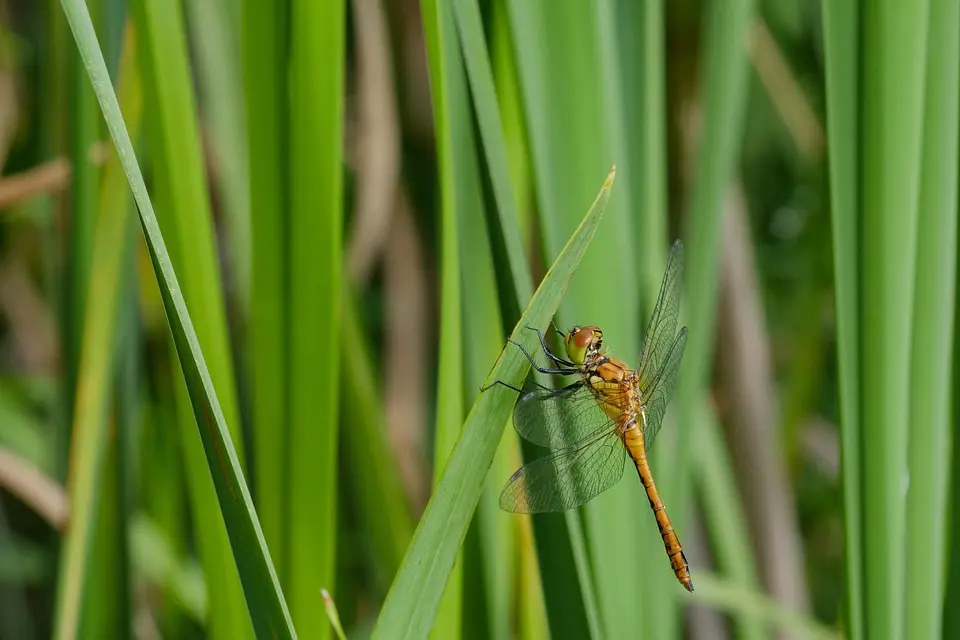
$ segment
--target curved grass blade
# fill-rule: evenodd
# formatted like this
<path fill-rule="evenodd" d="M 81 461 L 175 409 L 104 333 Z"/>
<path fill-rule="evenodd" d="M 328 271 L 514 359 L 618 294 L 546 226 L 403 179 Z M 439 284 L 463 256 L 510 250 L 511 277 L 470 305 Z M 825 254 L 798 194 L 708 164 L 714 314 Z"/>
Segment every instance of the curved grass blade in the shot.
<path fill-rule="evenodd" d="M 211 474 L 214 482 L 255 630 L 260 637 L 293 638 L 295 634 L 263 537 L 235 449 L 178 282 L 120 111 L 85 3 L 81 0 L 62 0 L 62 5 L 87 69 L 110 132 L 139 209 L 141 224 L 158 280 L 166 312 L 183 370 Z"/>
<path fill-rule="evenodd" d="M 422 638 L 430 628 L 448 577 L 479 499 L 486 476 L 516 397 L 516 393 L 499 386 L 479 395 L 469 414 L 439 483 L 427 507 L 384 605 L 373 633 L 372 638 Z M 529 348 L 534 348 L 537 338 L 526 326 L 546 328 L 560 303 L 570 279 L 594 235 L 606 206 L 616 171 L 611 171 L 591 208 L 545 277 L 510 337 Z M 529 369 L 529 363 L 517 349 L 502 350 L 488 380 L 497 379 L 519 385 Z"/>
<path fill-rule="evenodd" d="M 531 285 L 530 271 L 522 254 L 524 243 L 520 230 L 520 216 L 514 190 L 518 180 L 511 185 L 504 125 L 493 79 L 478 3 L 474 0 L 458 0 L 453 6 L 464 60 L 496 204 L 497 216 L 490 216 L 489 222 L 491 247 L 498 278 L 503 318 L 517 318 L 530 297 Z M 580 519 L 576 512 L 537 518 L 531 522 L 536 532 L 536 549 L 539 561 L 540 582 L 545 592 L 543 601 L 550 609 L 549 623 L 556 635 L 572 634 L 578 637 L 599 634 L 598 616 Z M 496 4 L 494 10 L 499 12 L 500 39 L 494 42 L 507 42 L 500 50 L 510 51 L 509 35 L 501 35 L 509 29 L 504 5 Z M 499 606 L 505 594 L 501 588 L 490 601 L 491 623 L 496 628 L 498 617 L 503 618 Z M 480 512 L 498 511 L 497 503 L 500 486 L 490 488 L 488 499 L 481 501 Z M 542 605 L 539 597 L 528 593 L 529 599 L 524 606 L 531 610 L 539 610 Z M 495 468 L 508 463 L 507 455 L 500 455 L 495 463 Z M 511 430 L 506 435 L 506 442 L 514 443 L 518 438 Z M 533 457 L 524 445 L 525 457 L 528 463 Z M 508 62 L 501 55 L 502 66 L 509 68 L 513 61 Z M 479 348 L 472 338 L 467 342 Z M 497 563 L 507 562 L 504 558 L 498 558 Z"/>

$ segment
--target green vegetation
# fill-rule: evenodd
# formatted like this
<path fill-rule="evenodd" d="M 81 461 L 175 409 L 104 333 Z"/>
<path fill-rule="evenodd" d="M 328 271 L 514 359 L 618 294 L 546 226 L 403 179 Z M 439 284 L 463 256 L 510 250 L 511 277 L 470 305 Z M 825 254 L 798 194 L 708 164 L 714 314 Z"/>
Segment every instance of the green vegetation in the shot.
<path fill-rule="evenodd" d="M 960 544 L 954 516 L 960 506 L 955 323 L 960 145 L 960 0 L 844 2 L 556 0 L 352 0 L 45 0 L 8 4 L 0 19 L 0 637 L 602 638 L 765 637 L 933 638 L 960 635 Z M 511 473 L 542 451 L 517 437 L 510 417 L 516 393 L 491 381 L 522 385 L 530 364 L 506 339 L 539 351 L 533 327 L 599 324 L 613 356 L 635 364 L 672 240 L 683 238 L 687 257 L 681 316 L 690 336 L 676 394 L 651 457 L 652 470 L 693 572 L 694 594 L 677 585 L 640 483 L 633 474 L 577 511 L 530 517 L 502 512 L 498 494 Z"/>

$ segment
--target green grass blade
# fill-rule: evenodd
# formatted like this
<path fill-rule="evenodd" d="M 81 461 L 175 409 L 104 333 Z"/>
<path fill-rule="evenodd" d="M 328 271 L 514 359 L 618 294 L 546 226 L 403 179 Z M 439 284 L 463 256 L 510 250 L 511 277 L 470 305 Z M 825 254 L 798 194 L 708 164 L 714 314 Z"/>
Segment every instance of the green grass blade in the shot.
<path fill-rule="evenodd" d="M 508 5 L 532 155 L 543 254 L 548 261 L 559 252 L 564 239 L 577 224 L 577 203 L 585 203 L 591 196 L 594 171 L 612 162 L 620 163 L 612 148 L 614 132 L 622 126 L 609 120 L 602 87 L 596 14 L 590 4 L 568 0 L 548 4 L 511 1 Z M 636 633 L 643 623 L 641 607 L 623 607 L 618 601 L 622 593 L 642 593 L 641 559 L 625 562 L 619 548 L 622 540 L 639 536 L 637 546 L 656 545 L 658 537 L 639 482 L 622 482 L 582 508 L 592 584 L 580 584 L 588 609 L 591 601 L 598 603 L 601 631 L 614 638 Z M 605 226 L 598 232 L 597 243 L 605 249 L 586 257 L 563 303 L 560 318 L 563 324 L 590 323 L 602 326 L 611 352 L 628 361 L 639 355 L 639 288 L 636 283 L 635 236 L 625 197 L 613 199 Z M 664 561 L 647 569 L 669 575 L 669 564 Z M 553 606 L 547 593 L 548 614 Z"/>
<path fill-rule="evenodd" d="M 89 556 L 90 571 L 84 593 L 97 595 L 85 599 L 80 635 L 84 637 L 118 637 L 128 635 L 131 629 L 131 578 L 129 571 L 127 535 L 129 435 L 134 423 L 119 411 L 124 402 L 118 383 L 131 384 L 137 377 L 123 367 L 137 351 L 133 343 L 136 336 L 129 322 L 129 306 L 135 301 L 133 289 L 135 271 L 130 269 L 135 253 L 135 220 L 132 209 L 133 204 L 123 171 L 116 156 L 111 156 L 104 167 L 100 203 L 100 218 L 110 217 L 117 229 L 108 232 L 120 236 L 102 240 L 99 247 L 115 247 L 122 260 L 119 264 L 111 260 L 111 268 L 119 267 L 120 280 L 111 272 L 108 280 L 117 283 L 117 290 L 110 301 L 92 303 L 104 307 L 95 313 L 114 313 L 114 335 L 99 335 L 114 344 L 86 345 L 85 349 L 114 351 L 116 355 L 108 368 L 111 386 L 116 396 L 114 414 L 107 428 L 102 474 L 100 479 L 98 516 L 92 534 L 92 546 Z M 128 24 L 118 77 L 122 102 L 132 130 L 139 130 L 142 102 L 132 30 Z M 96 251 L 94 267 L 102 259 Z M 87 322 L 97 322 L 100 318 L 88 318 Z M 98 232 L 107 233 L 99 226 Z"/>
<path fill-rule="evenodd" d="M 106 168 L 93 241 L 87 248 L 92 261 L 89 269 L 90 287 L 81 324 L 84 328 L 77 378 L 76 400 L 74 406 L 68 491 L 71 507 L 71 524 L 65 535 L 58 586 L 54 636 L 60 638 L 76 637 L 80 629 L 84 587 L 95 583 L 89 573 L 94 532 L 104 523 L 97 520 L 103 510 L 117 507 L 101 504 L 108 444 L 108 414 L 113 378 L 113 356 L 116 346 L 119 302 L 127 253 L 131 251 L 129 197 L 121 167 L 114 157 Z M 134 55 L 132 47 L 125 55 L 126 65 L 123 76 L 123 103 L 133 130 L 138 130 L 141 113 L 140 87 L 131 64 Z M 99 623 L 86 616 L 84 627 L 88 633 L 96 630 Z M 95 570 L 106 570 L 104 566 L 94 566 Z M 120 455 L 113 446 L 112 456 Z M 92 598 L 87 603 L 96 604 Z"/>
<path fill-rule="evenodd" d="M 634 186 L 632 213 L 638 258 L 637 266 L 640 285 L 640 321 L 636 331 L 644 331 L 643 319 L 648 317 L 654 305 L 667 255 L 667 218 L 668 214 L 667 175 L 669 164 L 666 139 L 666 76 L 664 7 L 662 0 L 649 0 L 641 3 L 620 3 L 613 27 L 619 37 L 619 53 L 623 62 L 619 81 L 623 85 L 622 98 L 625 112 L 624 133 L 631 159 L 624 174 Z M 674 600 L 669 598 L 673 577 L 661 572 L 643 580 L 643 630 L 656 637 L 672 637 L 677 635 L 678 618 Z M 660 471 L 657 477 L 659 488 L 668 495 L 675 495 L 674 437 L 668 437 L 650 452 L 651 465 Z M 662 563 L 660 544 L 650 541 L 642 551 L 642 563 Z"/>
<path fill-rule="evenodd" d="M 341 299 L 341 276 L 343 223 L 342 164 L 346 19 L 344 0 L 320 3 L 310 0 L 297 0 L 291 4 L 289 47 L 289 176 L 290 210 L 288 275 L 290 303 L 289 332 L 290 346 L 289 357 L 290 449 L 288 527 L 289 596 L 296 625 L 307 638 L 327 638 L 332 630 L 318 601 L 318 588 L 323 587 L 336 594 L 337 476 Z"/>
<path fill-rule="evenodd" d="M 430 627 L 450 572 L 481 493 L 485 478 L 516 397 L 514 392 L 498 387 L 480 395 L 470 412 L 438 486 L 426 509 L 379 617 L 373 634 L 373 638 L 392 637 L 417 638 L 424 636 Z M 608 199 L 614 176 L 612 171 L 590 210 L 545 277 L 513 332 L 511 338 L 532 349 L 536 338 L 525 326 L 545 328 L 558 307 L 574 270 L 581 260 L 597 228 Z M 517 349 L 503 349 L 488 379 L 492 381 L 498 379 L 516 384 L 521 383 L 530 365 Z"/>
<path fill-rule="evenodd" d="M 146 88 L 158 132 L 154 161 L 173 197 L 171 214 L 160 217 L 161 228 L 174 240 L 170 242 L 174 264 L 186 272 L 183 293 L 187 304 L 197 319 L 198 336 L 210 355 L 210 373 L 220 393 L 223 408 L 234 440 L 238 440 L 239 427 L 232 360 L 230 353 L 225 311 L 208 193 L 190 71 L 183 17 L 179 4 L 153 0 L 136 0 L 133 15 L 141 40 L 140 54 Z"/>
<path fill-rule="evenodd" d="M 435 490 L 461 432 L 464 412 L 461 277 L 458 210 L 462 207 L 475 210 L 483 202 L 478 182 L 469 108 L 462 68 L 462 60 L 456 47 L 456 35 L 452 7 L 442 2 L 433 1 L 420 4 L 427 46 L 437 135 L 440 181 L 440 300 L 438 372 L 433 484 Z M 450 572 L 430 635 L 438 639 L 460 636 L 462 624 L 464 556 L 461 552 Z"/>
<path fill-rule="evenodd" d="M 286 47 L 283 37 L 287 10 L 283 3 L 249 0 L 244 3 L 244 76 L 248 131 L 251 225 L 251 253 L 250 359 L 254 447 L 257 453 L 255 460 L 255 494 L 258 512 L 282 585 L 287 583 L 287 454 L 289 442 L 287 361 L 289 348 L 286 320 L 288 309 L 286 261 L 288 215 L 286 139 L 287 116 Z"/>
<path fill-rule="evenodd" d="M 242 444 L 233 368 L 214 232 L 189 61 L 182 6 L 162 0 L 138 0 L 132 7 L 137 33 L 141 36 L 140 59 L 150 114 L 150 150 L 159 193 L 169 205 L 160 208 L 159 227 L 168 240 L 173 268 L 183 276 L 183 297 L 195 320 L 200 345 L 208 354 L 211 379 L 221 400 L 224 415 L 242 465 Z M 216 508 L 216 494 L 202 452 L 202 442 L 191 425 L 189 391 L 181 384 L 177 373 L 176 395 L 198 552 L 207 575 L 220 577 L 216 588 L 211 588 L 210 631 L 215 638 L 234 638 L 249 633 L 250 623 L 243 610 L 243 592 L 230 551 L 226 528 Z"/>
<path fill-rule="evenodd" d="M 861 188 L 863 200 L 862 306 L 863 445 L 866 617 L 868 637 L 901 637 L 904 631 L 906 498 L 909 407 L 912 304 L 914 294 L 917 223 L 921 151 L 928 3 L 881 2 L 864 13 L 863 124 Z"/>
<path fill-rule="evenodd" d="M 532 292 L 532 285 L 519 229 L 519 218 L 513 189 L 511 185 L 507 149 L 490 60 L 487 49 L 479 7 L 476 0 L 457 0 L 452 4 L 472 93 L 498 214 L 498 222 L 503 232 L 498 236 L 504 241 L 506 261 L 512 278 L 500 280 L 504 285 L 516 289 L 501 293 L 509 299 L 528 300 Z"/>
<path fill-rule="evenodd" d="M 859 185 L 859 118 L 860 46 L 859 7 L 857 3 L 824 1 L 822 5 L 825 58 L 827 125 L 829 136 L 830 203 L 833 241 L 835 304 L 836 309 L 843 497 L 844 501 L 845 575 L 845 626 L 851 640 L 860 640 L 864 635 L 863 505 L 860 389 L 859 294 L 859 221 L 861 216 Z"/>
<path fill-rule="evenodd" d="M 62 5 L 81 54 L 138 206 L 142 226 L 159 283 L 163 300 L 186 379 L 208 463 L 214 482 L 240 575 L 248 595 L 247 602 L 258 635 L 273 637 L 294 637 L 295 633 L 269 557 L 229 431 L 191 319 L 165 244 L 116 99 L 86 6 L 81 0 L 63 0 Z"/>
<path fill-rule="evenodd" d="M 927 59 L 926 102 L 923 117 L 923 151 L 921 171 L 918 238 L 912 337 L 909 439 L 909 464 L 910 482 L 907 502 L 906 575 L 906 638 L 942 638 L 942 620 L 946 551 L 946 532 L 949 471 L 952 349 L 956 274 L 958 170 L 958 128 L 960 121 L 958 102 L 958 80 L 960 76 L 960 3 L 955 0 L 931 0 Z"/>
<path fill-rule="evenodd" d="M 185 4 L 192 47 L 195 53 L 198 92 L 205 124 L 209 129 L 211 164 L 217 168 L 214 185 L 221 200 L 226 239 L 230 250 L 230 282 L 234 283 L 242 308 L 247 308 L 250 291 L 250 178 L 247 145 L 240 51 L 240 22 L 237 18 L 240 2 L 236 0 L 188 0 Z M 278 11 L 272 6 L 279 3 L 270 3 L 263 12 Z"/>
<path fill-rule="evenodd" d="M 458 208 L 460 242 L 464 359 L 463 391 L 470 398 L 483 385 L 491 360 L 495 359 L 504 342 L 503 325 L 493 257 L 483 209 L 477 206 L 466 206 Z M 504 514 L 499 507 L 499 494 L 503 483 L 514 470 L 519 451 L 517 435 L 511 427 L 504 432 L 485 485 L 474 522 L 477 529 L 485 600 L 487 615 L 487 637 L 507 637 L 511 636 L 510 619 L 511 604 L 514 600 L 516 558 L 514 541 L 515 519 Z M 503 273 L 510 275 L 509 267 Z M 525 263 L 521 271 L 527 271 Z"/>
<path fill-rule="evenodd" d="M 69 210 L 69 230 L 67 234 L 68 260 L 65 266 L 64 287 L 63 339 L 65 362 L 65 393 L 69 404 L 75 400 L 84 321 L 92 261 L 93 241 L 98 209 L 100 170 L 91 160 L 90 150 L 99 137 L 100 117 L 96 109 L 96 100 L 87 79 L 82 60 L 77 52 L 69 53 L 70 79 L 70 123 L 68 129 L 69 151 L 73 173 L 70 185 Z"/>

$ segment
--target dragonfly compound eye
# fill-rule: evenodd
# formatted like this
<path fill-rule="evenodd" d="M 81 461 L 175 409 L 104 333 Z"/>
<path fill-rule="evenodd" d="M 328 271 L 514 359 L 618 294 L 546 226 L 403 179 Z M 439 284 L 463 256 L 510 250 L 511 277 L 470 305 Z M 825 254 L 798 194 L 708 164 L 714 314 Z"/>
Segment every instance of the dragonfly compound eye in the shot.
<path fill-rule="evenodd" d="M 582 364 L 585 360 L 588 350 L 594 342 L 594 327 L 585 327 L 581 328 L 575 327 L 568 335 L 565 341 L 566 352 L 569 360 L 576 364 Z"/>

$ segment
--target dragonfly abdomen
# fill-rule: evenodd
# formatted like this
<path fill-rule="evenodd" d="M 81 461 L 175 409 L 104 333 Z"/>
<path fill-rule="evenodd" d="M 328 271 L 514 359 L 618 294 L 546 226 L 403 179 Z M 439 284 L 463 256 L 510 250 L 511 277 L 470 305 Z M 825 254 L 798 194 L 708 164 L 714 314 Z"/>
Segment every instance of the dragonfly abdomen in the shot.
<path fill-rule="evenodd" d="M 688 563 L 683 552 L 681 543 L 671 523 L 654 481 L 652 471 L 647 460 L 643 434 L 635 419 L 630 418 L 630 423 L 625 424 L 625 430 L 622 437 L 623 441 L 633 460 L 653 511 L 671 566 L 679 582 L 690 592 L 694 591 Z"/>

